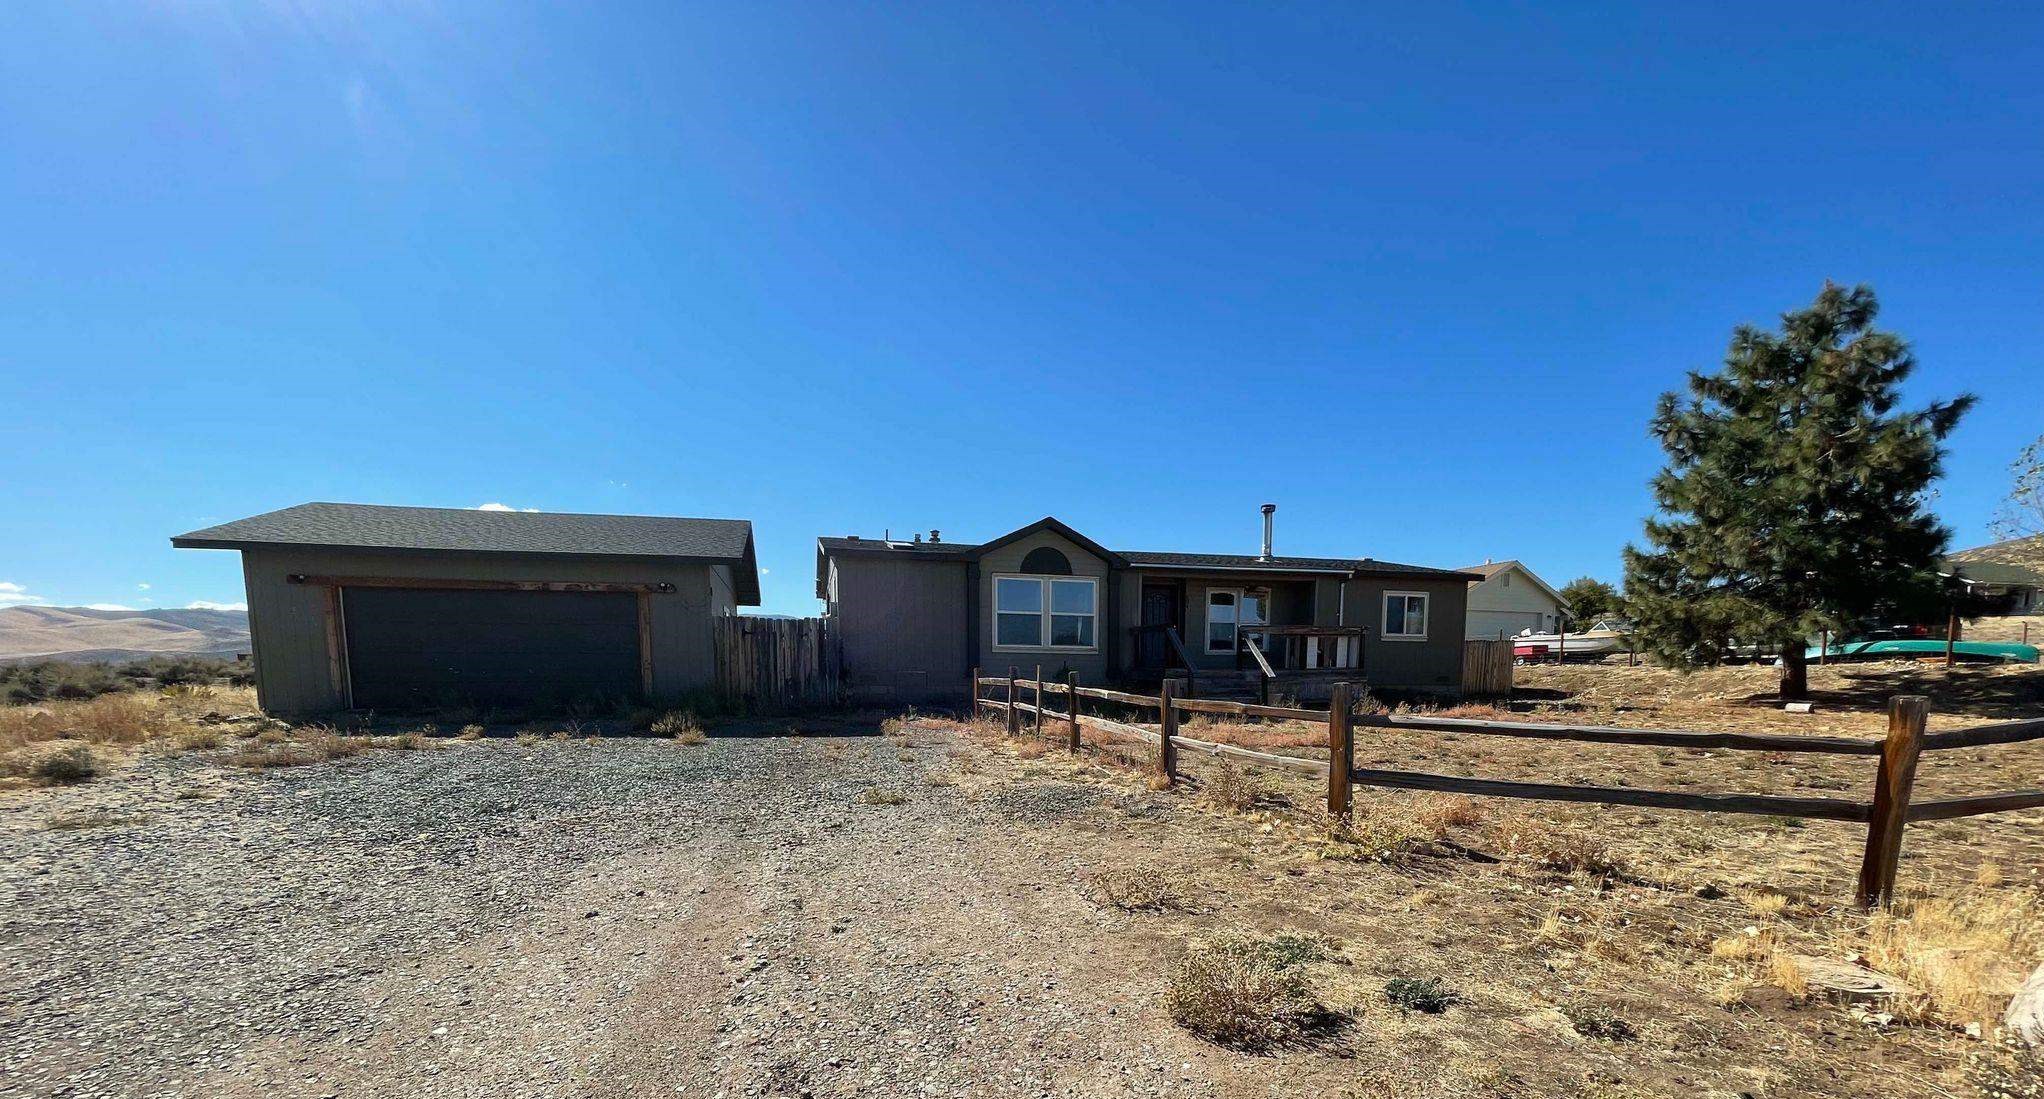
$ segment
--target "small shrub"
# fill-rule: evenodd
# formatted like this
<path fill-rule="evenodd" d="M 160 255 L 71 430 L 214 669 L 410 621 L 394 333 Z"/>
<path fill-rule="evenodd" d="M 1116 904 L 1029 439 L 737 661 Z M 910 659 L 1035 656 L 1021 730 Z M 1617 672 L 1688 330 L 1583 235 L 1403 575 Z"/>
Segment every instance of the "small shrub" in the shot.
<path fill-rule="evenodd" d="M 1172 880 L 1161 870 L 1141 864 L 1124 864 L 1104 868 L 1092 875 L 1092 883 L 1100 901 L 1125 911 L 1159 911 L 1180 907 L 1182 900 Z"/>
<path fill-rule="evenodd" d="M 708 737 L 701 729 L 690 729 L 674 734 L 673 739 L 676 744 L 686 746 L 697 746 L 707 743 Z"/>
<path fill-rule="evenodd" d="M 483 725 L 469 724 L 462 727 L 458 734 L 458 739 L 465 741 L 474 741 L 483 739 L 487 733 Z"/>
<path fill-rule="evenodd" d="M 378 746 L 397 751 L 420 751 L 429 750 L 432 746 L 424 733 L 413 731 L 382 738 L 378 742 Z"/>
<path fill-rule="evenodd" d="M 74 742 L 57 742 L 18 753 L 7 761 L 9 771 L 32 780 L 48 784 L 67 785 L 89 782 L 102 772 L 101 761 L 88 745 Z"/>
<path fill-rule="evenodd" d="M 1576 1032 L 1584 1037 L 1613 1042 L 1634 1041 L 1639 1035 L 1626 1019 L 1608 1010 L 1590 1005 L 1571 1004 L 1562 1006 L 1560 1011 Z"/>
<path fill-rule="evenodd" d="M 687 736 L 703 737 L 703 731 L 699 721 L 695 714 L 685 711 L 671 711 L 660 716 L 650 724 L 650 731 L 656 735 L 672 738 L 687 743 L 701 743 L 701 740 L 683 740 Z"/>
<path fill-rule="evenodd" d="M 1324 1010 L 1311 996 L 1299 967 L 1279 960 L 1267 951 L 1247 946 L 1242 940 L 1216 939 L 1193 944 L 1173 974 L 1164 1005 L 1173 1020 L 1195 1034 L 1221 1044 L 1246 1049 L 1265 1048 L 1300 1036 Z"/>
<path fill-rule="evenodd" d="M 870 787 L 861 792 L 856 800 L 860 804 L 878 806 L 892 806 L 904 804 L 908 801 L 907 795 L 899 791 Z"/>
<path fill-rule="evenodd" d="M 1501 850 L 1502 856 L 1530 862 L 1547 869 L 1564 873 L 1579 873 L 1600 877 L 1622 877 L 1627 872 L 1624 864 L 1603 838 L 1585 831 L 1557 828 L 1529 814 L 1514 814 L 1493 820 L 1489 832 L 1489 842 Z"/>
<path fill-rule="evenodd" d="M 1228 812 L 1241 813 L 1253 808 L 1263 792 L 1263 785 L 1252 776 L 1222 761 L 1205 781 L 1201 795 L 1210 805 Z"/>
<path fill-rule="evenodd" d="M 1460 997 L 1438 978 L 1412 978 L 1400 977 L 1387 982 L 1384 992 L 1387 1000 L 1402 1010 L 1434 1014 L 1445 1012 L 1447 1008 L 1459 1002 Z"/>
<path fill-rule="evenodd" d="M 181 734 L 176 741 L 177 747 L 182 750 L 209 750 L 221 747 L 225 740 L 224 736 L 215 728 L 200 728 Z"/>
<path fill-rule="evenodd" d="M 540 741 L 540 737 L 534 733 L 527 731 L 522 731 L 515 734 L 514 741 L 517 745 L 524 746 L 530 746 L 536 744 Z"/>

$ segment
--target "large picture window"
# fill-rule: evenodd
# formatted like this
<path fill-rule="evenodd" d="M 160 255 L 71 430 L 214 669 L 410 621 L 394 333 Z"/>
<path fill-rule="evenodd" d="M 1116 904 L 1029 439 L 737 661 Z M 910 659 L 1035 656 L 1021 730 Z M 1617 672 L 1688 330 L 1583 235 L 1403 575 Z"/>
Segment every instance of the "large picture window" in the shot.
<path fill-rule="evenodd" d="M 996 648 L 1035 648 L 1090 649 L 1096 648 L 1097 618 L 1097 581 L 1090 579 L 1038 576 L 997 576 L 995 580 Z"/>
<path fill-rule="evenodd" d="M 1429 596 L 1423 593 L 1387 592 L 1385 596 L 1381 636 L 1385 640 L 1426 640 Z"/>

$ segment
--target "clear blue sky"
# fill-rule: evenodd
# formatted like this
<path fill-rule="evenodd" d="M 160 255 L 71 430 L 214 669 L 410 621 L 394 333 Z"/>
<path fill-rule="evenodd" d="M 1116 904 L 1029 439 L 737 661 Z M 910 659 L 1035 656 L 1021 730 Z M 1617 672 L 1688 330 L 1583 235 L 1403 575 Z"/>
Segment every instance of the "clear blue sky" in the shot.
<path fill-rule="evenodd" d="M 815 536 L 933 528 L 977 540 L 1052 512 L 1115 548 L 1254 551 L 1260 502 L 1277 501 L 1279 550 L 1454 565 L 1520 556 L 1556 583 L 1584 573 L 1616 579 L 1620 546 L 1637 537 L 1659 451 L 1643 433 L 1655 394 L 1719 359 L 1730 328 L 1807 302 L 1825 279 L 1871 282 L 1923 361 L 1912 398 L 1978 392 L 1936 507 L 1964 545 L 1981 541 L 2015 451 L 2044 425 L 2044 15 L 2037 7 L 1481 5 L 691 5 L 48 0 L 0 7 L 0 383 L 0 600 L 171 605 L 242 598 L 234 554 L 170 550 L 168 534 L 309 499 L 745 517 L 756 522 L 768 612 L 809 613 Z"/>

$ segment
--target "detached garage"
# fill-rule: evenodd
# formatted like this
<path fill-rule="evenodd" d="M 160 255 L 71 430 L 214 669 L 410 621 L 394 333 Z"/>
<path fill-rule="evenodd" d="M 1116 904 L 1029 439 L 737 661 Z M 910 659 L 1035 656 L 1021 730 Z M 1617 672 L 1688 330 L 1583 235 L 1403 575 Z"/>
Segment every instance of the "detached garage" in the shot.
<path fill-rule="evenodd" d="M 711 619 L 760 603 L 751 524 L 742 520 L 513 512 L 311 503 L 173 537 L 174 547 L 241 550 L 260 704 L 271 713 L 454 706 L 549 706 L 603 700 L 666 702 L 715 682 Z"/>

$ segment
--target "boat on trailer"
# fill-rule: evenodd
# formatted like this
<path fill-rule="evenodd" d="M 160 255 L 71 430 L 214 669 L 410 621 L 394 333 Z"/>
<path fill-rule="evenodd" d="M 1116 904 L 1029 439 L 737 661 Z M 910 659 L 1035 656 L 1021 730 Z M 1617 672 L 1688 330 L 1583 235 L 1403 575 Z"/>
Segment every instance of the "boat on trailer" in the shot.
<path fill-rule="evenodd" d="M 1523 661 L 1552 659 L 1599 658 L 1626 649 L 1626 632 L 1630 624 L 1615 618 L 1595 621 L 1588 630 L 1576 632 L 1535 633 L 1530 630 L 1512 638 L 1514 658 Z"/>

